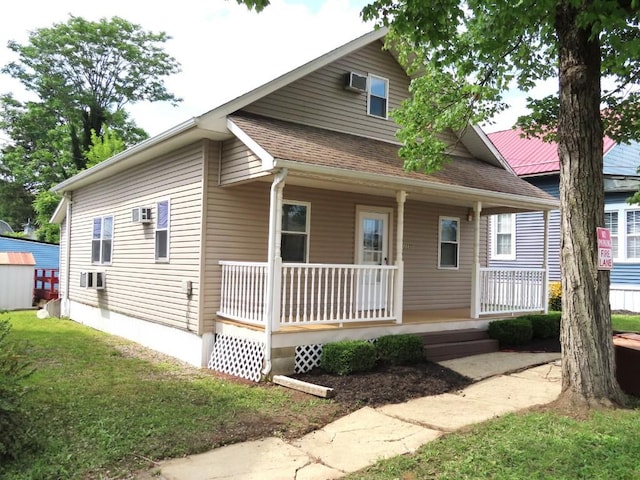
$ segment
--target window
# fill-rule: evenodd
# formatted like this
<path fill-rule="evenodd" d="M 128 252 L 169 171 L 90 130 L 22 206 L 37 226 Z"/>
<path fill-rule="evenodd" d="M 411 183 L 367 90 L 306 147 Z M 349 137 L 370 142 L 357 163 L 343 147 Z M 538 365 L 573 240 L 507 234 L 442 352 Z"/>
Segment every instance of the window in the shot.
<path fill-rule="evenodd" d="M 457 269 L 459 260 L 459 218 L 444 217 L 440 217 L 439 222 L 439 243 L 438 268 L 445 269 Z"/>
<path fill-rule="evenodd" d="M 626 227 L 627 259 L 640 260 L 640 210 L 631 210 L 626 212 Z"/>
<path fill-rule="evenodd" d="M 281 255 L 283 262 L 295 262 L 302 263 L 308 261 L 309 220 L 310 210 L 310 203 L 288 201 L 283 203 L 282 212 Z"/>
<path fill-rule="evenodd" d="M 500 214 L 492 216 L 492 228 L 491 232 L 492 238 L 492 258 L 498 260 L 516 260 L 516 236 L 515 232 L 516 224 L 516 218 L 515 214 Z"/>
<path fill-rule="evenodd" d="M 156 261 L 165 262 L 169 261 L 169 233 L 170 215 L 169 200 L 164 200 L 156 203 L 157 212 L 156 216 L 155 235 L 155 257 Z"/>
<path fill-rule="evenodd" d="M 113 216 L 104 216 L 102 217 L 97 217 L 93 219 L 92 241 L 92 250 L 91 259 L 93 264 L 110 264 L 112 258 L 113 236 Z"/>
<path fill-rule="evenodd" d="M 610 230 L 612 251 L 613 258 L 615 259 L 619 258 L 618 237 L 618 211 L 612 211 L 610 212 L 605 212 L 605 222 L 604 227 Z"/>
<path fill-rule="evenodd" d="M 374 116 L 386 119 L 387 117 L 388 103 L 388 91 L 389 81 L 383 78 L 369 75 L 368 104 L 368 114 Z"/>

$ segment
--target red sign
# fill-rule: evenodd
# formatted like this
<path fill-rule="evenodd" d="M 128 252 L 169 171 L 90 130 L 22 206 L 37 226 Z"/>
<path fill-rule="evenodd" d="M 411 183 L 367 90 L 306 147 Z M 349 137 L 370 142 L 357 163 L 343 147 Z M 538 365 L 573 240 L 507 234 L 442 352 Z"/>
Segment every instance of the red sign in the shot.
<path fill-rule="evenodd" d="M 613 267 L 612 246 L 611 242 L 610 229 L 598 227 L 597 230 L 598 252 L 598 270 L 611 270 Z"/>

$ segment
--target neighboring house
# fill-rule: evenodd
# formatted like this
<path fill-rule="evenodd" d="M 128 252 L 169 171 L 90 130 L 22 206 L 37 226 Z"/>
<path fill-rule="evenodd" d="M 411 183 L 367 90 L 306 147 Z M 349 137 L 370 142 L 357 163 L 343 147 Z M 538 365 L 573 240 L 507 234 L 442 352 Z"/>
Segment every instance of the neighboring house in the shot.
<path fill-rule="evenodd" d="M 480 216 L 503 211 L 538 211 L 558 208 L 556 200 L 516 176 L 478 127 L 442 136 L 450 145 L 450 161 L 435 175 L 404 172 L 395 134 L 398 127 L 387 114 L 408 96 L 409 79 L 390 51 L 383 50 L 384 29 L 359 38 L 205 114 L 181 124 L 71 178 L 53 189 L 64 197 L 51 220 L 61 224 L 61 292 L 63 313 L 75 320 L 126 337 L 189 362 L 255 380 L 263 374 L 298 372 L 317 364 L 322 343 L 343 339 L 373 339 L 389 333 L 426 332 L 484 327 L 494 313 L 545 309 L 544 272 L 525 278 L 513 270 L 505 273 L 529 295 L 512 298 L 492 273 L 483 268 L 486 257 L 486 230 Z"/>
<path fill-rule="evenodd" d="M 610 293 L 611 309 L 618 310 L 640 311 L 640 206 L 626 201 L 640 186 L 640 177 L 637 170 L 640 165 L 640 144 L 636 142 L 626 145 L 617 143 L 605 136 L 603 143 L 603 171 L 605 179 L 605 226 L 611 230 L 613 246 L 614 267 L 611 273 L 611 288 Z M 489 265 L 493 267 L 537 268 L 543 265 L 543 239 L 544 223 L 543 216 L 540 212 L 494 215 L 489 222 Z M 519 176 L 553 196 L 559 199 L 559 161 L 557 153 L 557 144 L 544 142 L 536 138 L 523 138 L 519 129 L 490 133 L 488 137 Z M 558 210 L 551 212 L 549 234 L 549 279 L 560 281 L 560 216 Z"/>

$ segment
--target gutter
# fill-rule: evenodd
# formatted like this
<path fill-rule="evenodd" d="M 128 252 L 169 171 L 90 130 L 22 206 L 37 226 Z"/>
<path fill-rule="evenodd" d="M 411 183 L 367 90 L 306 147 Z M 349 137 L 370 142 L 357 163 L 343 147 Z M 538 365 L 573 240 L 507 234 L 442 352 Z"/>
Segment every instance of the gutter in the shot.
<path fill-rule="evenodd" d="M 63 195 L 67 201 L 66 210 L 66 218 L 67 226 L 66 230 L 65 261 L 65 285 L 63 301 L 62 302 L 64 306 L 64 316 L 70 317 L 70 299 L 69 295 L 70 283 L 70 259 L 71 249 L 70 245 L 71 239 L 71 225 L 72 203 L 72 194 L 68 192 Z"/>
<path fill-rule="evenodd" d="M 334 174 L 339 177 L 363 181 L 388 183 L 392 185 L 410 187 L 417 189 L 429 189 L 437 192 L 461 194 L 477 199 L 479 197 L 486 201 L 494 201 L 515 208 L 522 208 L 523 204 L 528 208 L 540 210 L 554 210 L 559 208 L 559 201 L 555 199 L 537 199 L 530 197 L 498 192 L 487 193 L 487 191 L 475 188 L 459 186 L 406 178 L 401 178 L 389 175 L 384 175 L 316 165 L 281 159 L 277 158 L 274 162 L 275 167 L 286 168 L 303 172 L 323 175 Z"/>
<path fill-rule="evenodd" d="M 275 174 L 270 191 L 269 239 L 268 246 L 267 278 L 265 330 L 265 365 L 262 371 L 262 375 L 266 376 L 271 372 L 272 366 L 271 356 L 272 342 L 274 303 L 274 287 L 276 276 L 276 256 L 280 259 L 280 245 L 276 242 L 279 236 L 281 229 L 281 196 L 288 170 L 284 168 Z"/>

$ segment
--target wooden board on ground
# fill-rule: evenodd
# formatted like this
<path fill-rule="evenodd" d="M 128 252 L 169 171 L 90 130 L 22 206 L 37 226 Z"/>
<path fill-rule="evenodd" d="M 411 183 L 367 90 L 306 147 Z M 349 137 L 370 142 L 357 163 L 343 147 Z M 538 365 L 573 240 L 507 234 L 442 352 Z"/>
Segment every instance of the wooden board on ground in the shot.
<path fill-rule="evenodd" d="M 284 387 L 295 389 L 318 397 L 329 398 L 333 397 L 336 394 L 332 388 L 321 386 L 280 375 L 274 375 L 273 382 Z"/>

